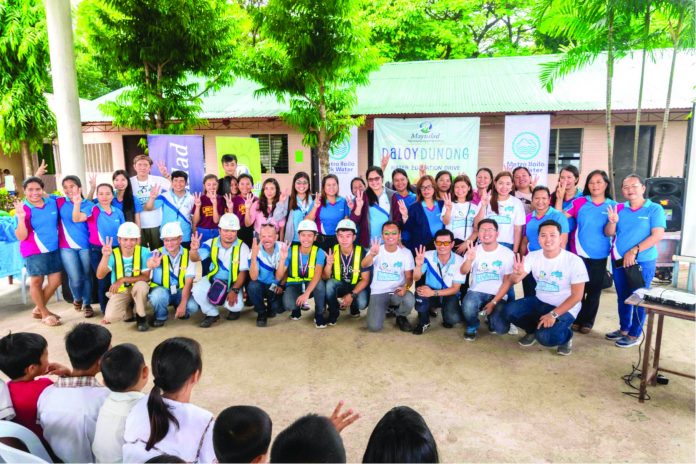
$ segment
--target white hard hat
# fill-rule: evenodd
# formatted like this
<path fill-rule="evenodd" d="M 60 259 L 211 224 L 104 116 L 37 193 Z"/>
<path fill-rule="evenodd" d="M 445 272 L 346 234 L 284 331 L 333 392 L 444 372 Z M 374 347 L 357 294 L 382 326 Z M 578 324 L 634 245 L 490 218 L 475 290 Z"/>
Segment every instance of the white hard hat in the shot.
<path fill-rule="evenodd" d="M 357 229 L 355 224 L 352 220 L 348 219 L 344 219 L 340 221 L 339 221 L 336 228 L 336 231 L 341 230 L 350 230 L 357 233 Z"/>
<path fill-rule="evenodd" d="M 317 233 L 318 233 L 317 225 L 316 225 L 315 221 L 305 219 L 300 222 L 298 226 L 298 233 L 304 231 L 311 231 Z"/>
<path fill-rule="evenodd" d="M 237 231 L 240 230 L 240 225 L 238 217 L 232 213 L 225 213 L 219 220 L 218 226 L 221 229 Z"/>
<path fill-rule="evenodd" d="M 160 234 L 161 238 L 173 238 L 183 236 L 183 232 L 179 223 L 177 222 L 170 222 L 163 225 L 162 229 Z"/>
<path fill-rule="evenodd" d="M 123 222 L 119 227 L 117 232 L 117 236 L 121 238 L 140 238 L 141 236 L 139 227 L 133 222 Z"/>

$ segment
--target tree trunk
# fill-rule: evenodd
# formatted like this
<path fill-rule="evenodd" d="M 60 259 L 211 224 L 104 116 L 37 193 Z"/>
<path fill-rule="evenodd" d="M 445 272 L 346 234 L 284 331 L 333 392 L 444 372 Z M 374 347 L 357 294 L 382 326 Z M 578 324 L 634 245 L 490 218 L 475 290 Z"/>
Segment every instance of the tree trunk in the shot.
<path fill-rule="evenodd" d="M 321 83 L 319 87 L 319 125 L 317 149 L 317 155 L 319 158 L 319 164 L 320 170 L 319 174 L 321 179 L 329 173 L 329 152 L 331 140 L 329 140 L 326 127 L 327 121 L 325 97 L 325 84 Z"/>
<path fill-rule="evenodd" d="M 615 177 L 613 158 L 611 122 L 612 124 L 611 109 L 612 87 L 614 63 L 613 42 L 614 12 L 612 6 L 609 6 L 607 13 L 608 32 L 607 33 L 607 65 L 606 88 L 606 115 L 605 119 L 608 151 L 608 163 L 609 177 L 611 181 L 611 193 L 613 198 L 616 198 L 615 187 L 616 182 Z"/>
<path fill-rule="evenodd" d="M 23 173 L 24 179 L 33 175 L 35 171 L 33 164 L 28 142 L 22 141 L 20 144 L 20 154 L 22 159 Z M 18 184 L 22 184 L 22 180 L 19 180 Z"/>
<path fill-rule="evenodd" d="M 649 1 L 646 6 L 644 21 L 644 31 L 640 79 L 635 126 L 633 151 L 632 172 L 637 172 L 638 149 L 640 133 L 640 124 L 645 72 L 649 35 L 650 22 L 651 18 L 650 9 L 651 5 Z"/>

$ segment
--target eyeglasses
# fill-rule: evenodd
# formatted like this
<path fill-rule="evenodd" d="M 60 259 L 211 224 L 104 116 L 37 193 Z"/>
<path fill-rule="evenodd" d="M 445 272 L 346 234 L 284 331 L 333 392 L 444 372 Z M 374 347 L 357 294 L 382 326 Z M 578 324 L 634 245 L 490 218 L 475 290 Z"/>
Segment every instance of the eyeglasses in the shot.
<path fill-rule="evenodd" d="M 431 185 L 425 185 L 421 187 L 421 190 L 434 190 L 434 187 Z"/>
<path fill-rule="evenodd" d="M 295 182 L 297 183 L 295 184 L 302 185 L 307 185 L 310 183 L 307 181 L 299 180 Z"/>
<path fill-rule="evenodd" d="M 380 181 L 383 179 L 380 177 L 374 177 L 370 178 L 367 178 L 368 182 Z"/>
<path fill-rule="evenodd" d="M 435 243 L 436 246 L 448 246 L 453 243 L 450 241 L 442 241 L 436 240 Z"/>
<path fill-rule="evenodd" d="M 384 230 L 383 235 L 387 236 L 392 235 L 397 235 L 400 233 L 397 231 L 385 231 Z"/>
<path fill-rule="evenodd" d="M 624 190 L 629 190 L 638 189 L 643 186 L 640 184 L 634 184 L 632 185 L 626 185 L 622 186 L 623 191 Z"/>

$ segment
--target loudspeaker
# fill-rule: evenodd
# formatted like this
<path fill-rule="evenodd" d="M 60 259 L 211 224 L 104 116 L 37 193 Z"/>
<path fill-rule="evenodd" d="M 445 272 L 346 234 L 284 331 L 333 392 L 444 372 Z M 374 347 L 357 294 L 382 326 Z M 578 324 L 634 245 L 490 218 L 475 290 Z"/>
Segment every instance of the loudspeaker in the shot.
<path fill-rule="evenodd" d="M 680 231 L 682 227 L 683 213 L 683 202 L 685 186 L 685 179 L 677 177 L 660 177 L 656 178 L 648 178 L 646 181 L 646 197 L 655 203 L 660 204 L 664 209 L 666 217 L 667 226 L 666 231 L 671 232 Z"/>

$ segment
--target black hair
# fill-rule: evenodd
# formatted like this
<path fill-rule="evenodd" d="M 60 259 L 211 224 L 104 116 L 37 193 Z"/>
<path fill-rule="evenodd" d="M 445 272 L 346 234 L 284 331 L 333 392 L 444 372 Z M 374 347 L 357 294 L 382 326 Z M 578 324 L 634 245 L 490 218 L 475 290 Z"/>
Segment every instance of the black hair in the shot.
<path fill-rule="evenodd" d="M 271 463 L 346 463 L 345 449 L 340 435 L 333 424 L 328 418 L 314 414 L 310 414 L 300 418 L 284 430 L 276 437 L 271 450 Z"/>
<path fill-rule="evenodd" d="M 541 232 L 541 228 L 548 226 L 552 226 L 556 228 L 560 234 L 562 233 L 562 229 L 560 224 L 557 221 L 553 220 L 546 220 L 539 225 L 538 230 L 538 236 Z"/>
<path fill-rule="evenodd" d="M 150 424 L 150 434 L 145 449 L 149 451 L 168 434 L 171 420 L 178 428 L 180 424 L 174 415 L 170 411 L 162 397 L 162 393 L 172 393 L 180 390 L 189 379 L 198 371 L 202 371 L 201 345 L 195 340 L 184 337 L 175 337 L 164 340 L 156 347 L 152 355 L 151 368 L 154 379 L 154 386 L 149 395 L 147 407 Z"/>
<path fill-rule="evenodd" d="M 277 180 L 273 178 L 269 178 L 264 181 L 262 185 L 261 191 L 259 197 L 259 210 L 261 211 L 265 218 L 270 218 L 272 214 L 280 200 L 281 191 L 280 190 L 280 186 Z M 276 191 L 270 205 L 271 212 L 269 212 L 269 202 L 264 192 L 265 186 L 268 184 L 273 184 Z"/>
<path fill-rule="evenodd" d="M 401 233 L 401 227 L 397 222 L 390 220 L 389 220 L 384 223 L 383 222 L 382 229 L 380 230 L 384 231 L 385 227 L 393 225 L 397 227 L 397 228 Z"/>
<path fill-rule="evenodd" d="M 232 154 L 224 154 L 221 158 L 221 163 L 225 163 L 234 162 L 238 163 L 238 160 L 236 155 Z"/>
<path fill-rule="evenodd" d="M 644 178 L 635 173 L 631 173 L 627 175 L 622 179 L 622 185 L 627 179 L 632 178 L 634 178 L 638 180 L 640 184 L 644 186 L 645 184 Z"/>
<path fill-rule="evenodd" d="M 172 172 L 170 177 L 173 181 L 174 178 L 184 178 L 185 182 L 188 182 L 188 175 L 185 171 L 177 170 Z"/>
<path fill-rule="evenodd" d="M 250 174 L 244 173 L 242 174 L 240 174 L 237 179 L 238 183 L 244 178 L 248 178 L 250 181 L 253 188 L 254 182 L 253 178 Z"/>
<path fill-rule="evenodd" d="M 128 173 L 124 170 L 116 170 L 112 175 L 112 183 L 118 175 L 122 175 L 126 180 L 126 187 L 124 191 L 122 204 L 124 217 L 127 222 L 135 222 L 135 202 L 132 185 Z"/>
<path fill-rule="evenodd" d="M 604 196 L 608 199 L 612 199 L 611 192 L 611 183 L 608 174 L 603 170 L 596 169 L 592 171 L 587 175 L 585 184 L 583 192 L 583 195 L 591 195 L 590 193 L 589 184 L 592 178 L 596 175 L 600 175 L 605 183 L 607 184 L 605 189 Z"/>
<path fill-rule="evenodd" d="M 145 364 L 143 355 L 135 345 L 129 343 L 125 343 L 116 346 L 109 350 L 102 356 L 101 365 L 101 371 L 104 383 L 111 391 L 118 392 L 125 392 L 137 384 L 141 376 L 142 369 Z"/>
<path fill-rule="evenodd" d="M 440 196 L 443 192 L 439 192 L 441 191 L 437 188 L 437 182 L 439 178 L 445 176 L 445 175 L 449 177 L 450 181 L 450 187 L 447 192 L 443 193 L 447 193 L 452 194 L 453 180 L 452 174 L 448 171 L 444 170 L 441 170 L 436 174 L 434 187 L 435 187 L 436 198 L 440 199 Z"/>
<path fill-rule="evenodd" d="M 65 348 L 70 360 L 71 365 L 75 369 L 85 370 L 90 368 L 101 359 L 104 354 L 110 347 L 112 336 L 111 332 L 102 325 L 82 322 L 77 324 L 65 337 Z"/>
<path fill-rule="evenodd" d="M 78 176 L 72 175 L 68 175 L 63 178 L 61 182 L 62 186 L 66 181 L 70 181 L 76 184 L 78 188 L 82 188 L 82 184 L 80 179 Z"/>
<path fill-rule="evenodd" d="M 44 183 L 42 179 L 36 176 L 30 176 L 23 181 L 22 186 L 25 190 L 30 183 L 35 183 L 39 184 L 42 189 L 44 188 Z"/>
<path fill-rule="evenodd" d="M 7 175 L 11 175 L 11 171 L 8 169 L 3 169 L 3 174 Z"/>
<path fill-rule="evenodd" d="M 436 241 L 438 237 L 443 236 L 448 236 L 452 242 L 453 240 L 454 242 L 454 234 L 448 229 L 441 229 L 435 232 L 434 238 Z"/>
<path fill-rule="evenodd" d="M 370 206 L 374 204 L 380 202 L 377 196 L 369 185 L 369 179 L 367 183 L 366 194 L 367 198 L 368 202 L 367 202 Z M 376 166 L 370 166 L 367 170 L 365 175 L 368 180 L 370 172 L 375 172 L 383 179 L 384 176 L 383 171 L 380 167 Z"/>
<path fill-rule="evenodd" d="M 549 188 L 545 186 L 536 186 L 532 191 L 532 197 L 534 196 L 536 192 L 541 191 L 545 191 L 550 198 L 550 194 L 551 195 Z"/>
<path fill-rule="evenodd" d="M 98 184 L 95 189 L 95 195 L 96 195 L 100 188 L 104 187 L 108 189 L 113 193 L 113 186 L 107 183 L 100 183 L 102 184 Z"/>
<path fill-rule="evenodd" d="M 337 184 L 337 186 L 340 186 L 339 180 L 337 176 L 334 174 L 329 174 L 325 176 L 324 176 L 321 183 L 321 190 L 320 194 L 322 199 L 321 202 L 322 206 L 326 206 L 327 202 L 327 197 L 325 191 L 325 187 L 328 180 L 331 179 L 335 180 Z M 336 195 L 338 198 L 338 193 Z"/>
<path fill-rule="evenodd" d="M 484 224 L 492 224 L 497 232 L 499 230 L 498 225 L 498 223 L 493 219 L 489 218 L 485 218 L 485 219 L 480 220 L 477 226 L 477 230 L 480 230 L 480 227 Z"/>
<path fill-rule="evenodd" d="M 575 184 L 577 185 L 580 175 L 579 171 L 577 167 L 573 165 L 563 165 L 559 171 L 559 175 L 564 171 L 569 172 L 574 176 L 576 180 Z"/>
<path fill-rule="evenodd" d="M 454 190 L 455 185 L 460 182 L 464 182 L 468 186 L 469 190 L 466 195 L 465 198 L 466 201 L 471 201 L 473 198 L 473 194 L 474 190 L 470 178 L 465 174 L 460 174 L 453 180 L 451 189 L 452 195 L 452 201 L 457 202 L 458 200 L 455 195 Z"/>
<path fill-rule="evenodd" d="M 491 180 L 486 190 L 490 193 L 493 188 L 494 181 L 494 177 L 493 173 L 491 169 L 487 167 L 482 167 L 477 170 L 476 177 L 477 177 L 480 172 L 484 171 L 488 173 Z"/>
<path fill-rule="evenodd" d="M 297 197 L 297 191 L 295 185 L 298 179 L 305 179 L 309 185 L 305 194 L 308 200 L 310 196 L 311 182 L 310 176 L 304 171 L 300 171 L 295 174 L 292 181 L 291 192 L 290 196 L 288 200 L 288 218 L 292 211 L 298 208 Z"/>
<path fill-rule="evenodd" d="M 43 353 L 47 347 L 47 342 L 45 338 L 39 334 L 26 332 L 13 333 L 10 333 L 0 339 L 0 370 L 3 372 L 12 380 L 19 378 L 25 375 L 25 369 L 32 365 L 40 364 Z"/>
<path fill-rule="evenodd" d="M 272 432 L 272 420 L 266 412 L 255 406 L 233 406 L 225 409 L 216 418 L 213 430 L 213 445 L 217 460 L 221 463 L 249 463 L 257 457 L 267 453 L 270 445 Z"/>
<path fill-rule="evenodd" d="M 217 175 L 213 174 L 208 174 L 204 176 L 203 181 L 203 187 L 207 181 L 211 179 L 213 179 L 217 181 L 215 182 L 219 182 Z"/>
<path fill-rule="evenodd" d="M 186 461 L 178 456 L 167 454 L 162 454 L 151 458 L 144 463 L 186 463 Z"/>
<path fill-rule="evenodd" d="M 404 169 L 400 168 L 396 168 L 392 171 L 391 175 L 392 181 L 392 185 L 393 187 L 394 177 L 396 174 L 400 174 L 404 176 L 406 178 L 407 182 L 406 190 L 409 192 L 411 191 L 412 187 L 410 180 L 407 173 Z"/>
<path fill-rule="evenodd" d="M 351 191 L 352 194 L 352 186 L 355 181 L 358 181 L 362 183 L 365 188 L 367 188 L 366 182 L 365 181 L 362 177 L 358 176 L 352 179 L 350 183 Z"/>
<path fill-rule="evenodd" d="M 419 463 L 435 463 L 439 462 L 437 446 L 434 438 L 423 417 L 416 411 L 406 406 L 399 406 L 392 409 L 383 416 L 373 430 L 363 457 L 363 463 L 389 463 L 396 462 Z"/>
<path fill-rule="evenodd" d="M 531 173 L 529 170 L 526 166 L 516 166 L 512 171 L 513 176 L 519 170 L 525 170 L 531 177 Z"/>

